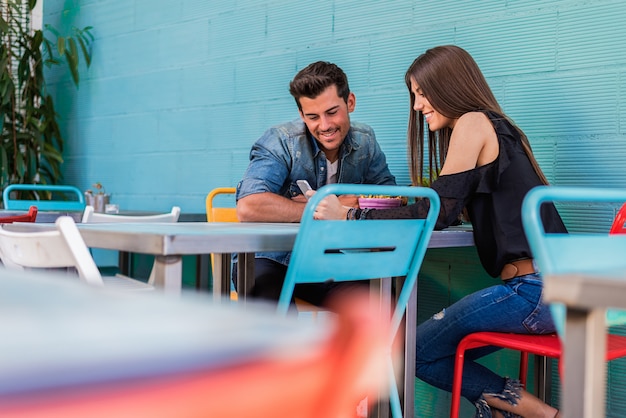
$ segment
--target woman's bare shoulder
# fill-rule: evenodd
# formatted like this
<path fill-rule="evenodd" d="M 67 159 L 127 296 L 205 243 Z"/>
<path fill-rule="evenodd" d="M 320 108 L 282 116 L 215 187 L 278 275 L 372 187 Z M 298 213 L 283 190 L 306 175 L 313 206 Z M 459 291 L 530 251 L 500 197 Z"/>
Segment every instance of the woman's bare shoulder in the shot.
<path fill-rule="evenodd" d="M 493 126 L 490 120 L 484 112 L 474 111 L 472 112 L 468 112 L 460 116 L 457 121 L 455 125 L 454 129 L 461 128 L 468 128 L 474 130 L 477 128 L 485 129 L 489 130 L 493 130 Z"/>
<path fill-rule="evenodd" d="M 486 162 L 491 161 L 497 157 L 498 149 L 497 137 L 494 128 L 489 119 L 484 113 L 478 112 L 469 112 L 459 117 L 453 129 L 448 152 L 442 171 L 443 175 L 468 170 L 482 165 Z"/>

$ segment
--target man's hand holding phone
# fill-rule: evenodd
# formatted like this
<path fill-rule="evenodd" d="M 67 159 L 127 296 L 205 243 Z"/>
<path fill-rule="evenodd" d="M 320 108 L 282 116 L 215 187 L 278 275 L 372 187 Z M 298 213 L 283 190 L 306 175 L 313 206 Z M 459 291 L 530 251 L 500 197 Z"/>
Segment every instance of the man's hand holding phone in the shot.
<path fill-rule="evenodd" d="M 308 200 L 310 196 L 307 195 L 307 191 L 313 191 L 312 187 L 310 185 L 307 180 L 297 180 L 296 182 L 306 199 Z"/>

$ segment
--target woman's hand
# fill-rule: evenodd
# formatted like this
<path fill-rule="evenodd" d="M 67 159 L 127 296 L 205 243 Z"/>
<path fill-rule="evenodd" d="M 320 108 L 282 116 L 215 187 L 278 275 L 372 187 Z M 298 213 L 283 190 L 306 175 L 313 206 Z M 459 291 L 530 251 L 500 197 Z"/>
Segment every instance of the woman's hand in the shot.
<path fill-rule="evenodd" d="M 336 195 L 327 195 L 318 205 L 314 213 L 314 219 L 335 220 L 345 220 L 349 207 L 343 206 Z"/>
<path fill-rule="evenodd" d="M 340 195 L 342 196 L 338 196 L 338 198 L 342 205 L 348 207 L 354 207 L 358 208 L 359 206 L 358 200 L 358 196 L 354 195 Z"/>

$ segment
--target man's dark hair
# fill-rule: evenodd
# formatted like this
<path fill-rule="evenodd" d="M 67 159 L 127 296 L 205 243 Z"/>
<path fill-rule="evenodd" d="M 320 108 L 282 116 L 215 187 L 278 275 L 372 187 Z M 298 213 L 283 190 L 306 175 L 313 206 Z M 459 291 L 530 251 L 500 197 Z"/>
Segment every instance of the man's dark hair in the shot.
<path fill-rule="evenodd" d="M 338 96 L 342 98 L 347 103 L 348 98 L 350 91 L 346 74 L 336 65 L 332 63 L 321 61 L 310 64 L 299 72 L 290 83 L 289 91 L 294 98 L 299 109 L 301 110 L 300 98 L 305 97 L 313 99 L 320 95 L 329 86 L 336 85 Z"/>

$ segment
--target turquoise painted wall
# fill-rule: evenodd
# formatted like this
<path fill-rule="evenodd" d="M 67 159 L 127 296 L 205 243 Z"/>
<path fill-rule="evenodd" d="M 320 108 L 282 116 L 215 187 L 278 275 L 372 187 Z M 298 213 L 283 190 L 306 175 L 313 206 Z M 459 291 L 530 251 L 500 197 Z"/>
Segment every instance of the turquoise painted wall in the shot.
<path fill-rule="evenodd" d="M 249 147 L 269 125 L 298 117 L 287 83 L 305 65 L 319 58 L 336 62 L 346 70 L 358 104 L 352 118 L 372 125 L 400 183 L 408 183 L 405 136 L 408 96 L 403 80 L 404 72 L 413 59 L 430 46 L 452 43 L 465 47 L 475 57 L 504 108 L 528 134 L 544 171 L 554 183 L 626 187 L 624 164 L 626 160 L 626 41 L 626 2 L 595 0 L 530 0 L 441 1 L 437 3 L 403 0 L 381 2 L 369 0 L 348 1 L 242 0 L 44 0 L 44 21 L 60 27 L 93 25 L 95 36 L 93 66 L 84 72 L 79 90 L 73 89 L 65 72 L 57 70 L 49 75 L 67 140 L 65 171 L 66 181 L 84 189 L 101 180 L 122 208 L 165 210 L 178 203 L 185 212 L 203 212 L 206 192 L 215 186 L 234 185 L 246 169 Z"/>
<path fill-rule="evenodd" d="M 48 74 L 67 142 L 65 152 L 65 181 L 85 189 L 100 180 L 122 209 L 167 210 L 176 203 L 186 212 L 204 213 L 204 199 L 208 191 L 216 186 L 235 185 L 246 168 L 250 146 L 268 126 L 299 116 L 287 85 L 296 72 L 314 60 L 334 61 L 345 69 L 358 102 L 352 119 L 372 124 L 399 183 L 408 183 L 405 136 L 408 112 L 408 94 L 403 81 L 405 69 L 424 49 L 441 44 L 456 44 L 467 49 L 477 60 L 506 112 L 527 132 L 543 170 L 554 184 L 626 187 L 626 25 L 626 3 L 621 0 L 491 0 L 475 1 L 345 0 L 308 2 L 287 0 L 44 0 L 44 22 L 60 27 L 93 25 L 95 36 L 93 66 L 83 71 L 79 89 L 75 91 L 66 73 L 58 68 Z M 446 250 L 429 254 L 420 283 L 420 316 L 421 320 L 460 296 L 447 289 L 472 290 L 490 283 L 469 251 Z M 416 417 L 445 417 L 450 397 L 417 382 Z M 607 229 L 615 209 L 588 207 L 565 210 L 575 227 Z M 607 416 L 626 416 L 623 362 L 609 370 L 611 391 L 607 399 Z M 513 360 L 505 355 L 492 360 L 509 367 Z"/>

